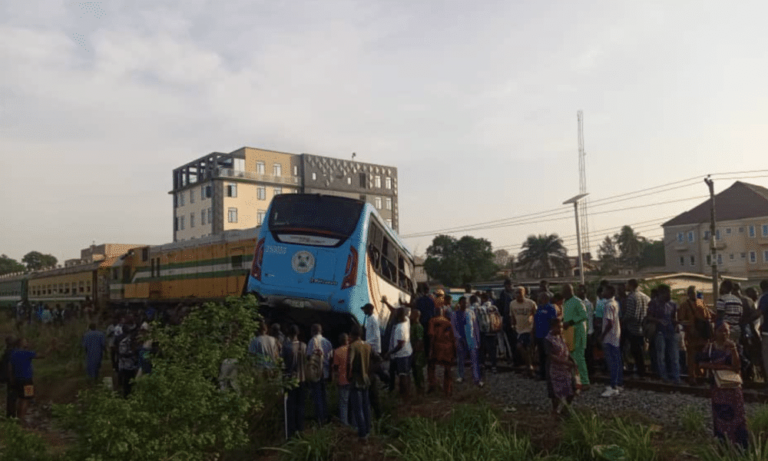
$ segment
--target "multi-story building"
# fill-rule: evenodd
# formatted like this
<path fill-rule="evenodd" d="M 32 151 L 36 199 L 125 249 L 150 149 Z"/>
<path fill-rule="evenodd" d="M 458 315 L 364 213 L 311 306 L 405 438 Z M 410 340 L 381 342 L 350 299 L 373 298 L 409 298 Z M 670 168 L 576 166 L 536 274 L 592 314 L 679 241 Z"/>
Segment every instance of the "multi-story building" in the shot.
<path fill-rule="evenodd" d="M 341 196 L 363 200 L 373 205 L 388 224 L 397 231 L 399 227 L 397 169 L 392 167 L 306 154 L 301 154 L 303 193 L 318 193 Z"/>
<path fill-rule="evenodd" d="M 268 206 L 274 196 L 283 193 L 318 193 L 350 197 L 366 201 L 374 205 L 386 221 L 397 231 L 398 225 L 397 171 L 394 167 L 377 165 L 306 154 L 294 154 L 244 147 L 228 154 L 215 152 L 173 170 L 173 202 L 174 214 L 173 219 L 174 241 L 190 240 L 220 233 L 227 230 L 251 228 L 260 225 L 265 217 Z"/>
<path fill-rule="evenodd" d="M 720 274 L 747 278 L 750 282 L 768 277 L 768 189 L 758 186 L 737 181 L 730 187 L 715 196 L 716 214 L 717 221 L 715 234 L 716 260 Z M 707 273 L 711 270 L 710 236 L 710 200 L 703 203 L 663 224 L 665 249 L 666 269 L 670 272 L 684 272 Z"/>
<path fill-rule="evenodd" d="M 221 233 L 227 230 L 252 228 L 261 224 L 271 199 L 280 193 L 297 193 L 301 190 L 300 169 L 300 156 L 287 153 L 244 147 L 228 154 L 215 152 L 173 170 L 173 199 L 174 215 L 173 219 L 174 241 L 183 241 Z"/>

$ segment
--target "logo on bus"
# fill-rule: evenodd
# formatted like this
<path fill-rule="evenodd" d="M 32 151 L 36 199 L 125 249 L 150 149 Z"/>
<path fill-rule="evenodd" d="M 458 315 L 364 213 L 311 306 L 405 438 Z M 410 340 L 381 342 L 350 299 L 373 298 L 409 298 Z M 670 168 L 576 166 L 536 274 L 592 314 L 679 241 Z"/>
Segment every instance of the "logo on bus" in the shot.
<path fill-rule="evenodd" d="M 291 261 L 293 270 L 299 274 L 303 274 L 308 272 L 314 268 L 315 262 L 315 258 L 310 252 L 301 250 L 294 254 Z"/>

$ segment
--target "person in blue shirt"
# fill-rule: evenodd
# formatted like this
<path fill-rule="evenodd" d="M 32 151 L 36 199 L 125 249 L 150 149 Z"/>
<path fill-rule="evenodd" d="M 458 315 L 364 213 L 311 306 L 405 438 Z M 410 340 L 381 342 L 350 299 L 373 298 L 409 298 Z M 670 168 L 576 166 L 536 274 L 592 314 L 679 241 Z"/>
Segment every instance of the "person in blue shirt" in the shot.
<path fill-rule="evenodd" d="M 539 380 L 546 380 L 546 362 L 547 358 L 546 343 L 546 338 L 549 333 L 551 319 L 559 317 L 557 311 L 553 305 L 549 303 L 550 298 L 547 292 L 540 292 L 538 299 L 538 306 L 534 316 L 535 343 L 538 350 L 539 360 Z"/>
<path fill-rule="evenodd" d="M 104 352 L 106 344 L 104 333 L 96 329 L 96 325 L 92 322 L 89 326 L 89 331 L 85 333 L 82 339 L 82 345 L 85 351 L 86 357 L 86 370 L 88 378 L 95 381 L 98 380 L 99 375 Z"/>
<path fill-rule="evenodd" d="M 23 337 L 19 342 L 18 348 L 13 351 L 10 356 L 11 373 L 10 377 L 12 381 L 11 384 L 15 389 L 18 401 L 17 404 L 17 416 L 23 426 L 25 423 L 25 418 L 28 402 L 34 398 L 33 371 L 32 360 L 44 358 L 44 356 L 28 349 L 29 347 L 27 340 Z"/>

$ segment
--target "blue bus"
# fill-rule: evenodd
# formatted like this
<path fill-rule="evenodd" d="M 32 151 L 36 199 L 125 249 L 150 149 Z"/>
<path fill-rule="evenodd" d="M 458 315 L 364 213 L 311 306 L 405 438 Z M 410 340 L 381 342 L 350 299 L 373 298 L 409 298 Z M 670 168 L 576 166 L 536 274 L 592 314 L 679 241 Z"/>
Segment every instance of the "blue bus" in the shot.
<path fill-rule="evenodd" d="M 270 322 L 295 323 L 305 330 L 313 323 L 321 323 L 328 338 L 335 343 L 339 332 L 348 332 L 353 323 L 362 324 L 364 320 L 363 305 L 372 303 L 381 326 L 385 327 L 389 319 L 389 310 L 381 302 L 382 296 L 386 295 L 391 305 L 408 304 L 414 293 L 413 277 L 414 271 L 413 257 L 394 231 L 386 224 L 373 206 L 363 201 L 337 196 L 314 194 L 282 194 L 273 198 L 257 239 L 254 257 L 245 292 L 256 294 L 260 302 L 260 311 Z"/>

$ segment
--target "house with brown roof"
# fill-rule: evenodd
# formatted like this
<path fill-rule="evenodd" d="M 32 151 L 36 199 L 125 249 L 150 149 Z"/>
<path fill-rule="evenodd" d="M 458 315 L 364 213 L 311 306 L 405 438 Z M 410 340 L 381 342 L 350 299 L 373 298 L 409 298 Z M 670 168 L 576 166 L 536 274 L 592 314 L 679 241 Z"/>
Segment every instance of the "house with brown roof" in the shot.
<path fill-rule="evenodd" d="M 719 273 L 732 276 L 744 277 L 753 282 L 768 277 L 768 188 L 738 181 L 715 196 L 716 218 L 716 231 L 714 236 L 710 236 L 710 204 L 708 200 L 663 224 L 665 249 L 666 269 L 670 272 L 682 272 L 711 273 L 710 238 L 714 238 L 716 246 L 716 261 Z"/>

